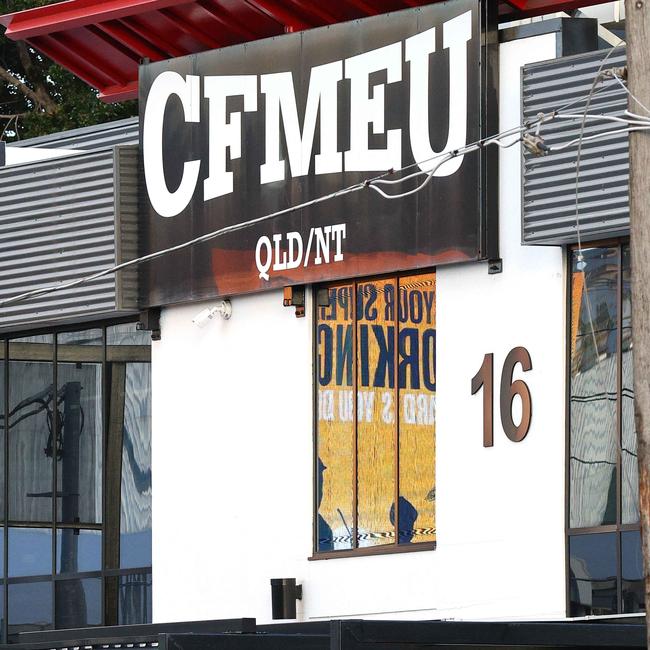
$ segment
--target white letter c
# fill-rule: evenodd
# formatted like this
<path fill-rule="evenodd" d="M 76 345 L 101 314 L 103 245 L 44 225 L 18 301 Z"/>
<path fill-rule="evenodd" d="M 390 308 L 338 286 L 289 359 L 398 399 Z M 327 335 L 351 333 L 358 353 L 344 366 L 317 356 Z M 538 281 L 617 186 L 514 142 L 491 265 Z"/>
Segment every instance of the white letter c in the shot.
<path fill-rule="evenodd" d="M 145 179 L 149 198 L 154 209 L 161 217 L 173 217 L 183 211 L 191 201 L 197 184 L 201 162 L 197 160 L 184 163 L 182 179 L 177 191 L 169 192 L 165 178 L 162 147 L 165 110 L 170 97 L 175 94 L 180 98 L 184 112 L 185 121 L 198 123 L 200 119 L 200 77 L 188 75 L 186 80 L 176 72 L 165 71 L 156 78 L 151 87 L 148 95 L 143 124 L 143 152 Z"/>

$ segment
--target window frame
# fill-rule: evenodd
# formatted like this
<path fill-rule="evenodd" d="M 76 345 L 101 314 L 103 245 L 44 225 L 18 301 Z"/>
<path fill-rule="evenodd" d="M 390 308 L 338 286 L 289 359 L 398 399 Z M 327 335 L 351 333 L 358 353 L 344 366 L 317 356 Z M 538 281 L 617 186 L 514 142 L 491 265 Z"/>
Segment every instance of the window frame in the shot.
<path fill-rule="evenodd" d="M 102 459 L 101 476 L 102 486 L 100 523 L 58 521 L 60 514 L 55 496 L 51 497 L 52 501 L 51 521 L 29 522 L 9 519 L 9 434 L 5 431 L 3 455 L 0 459 L 5 468 L 4 481 L 0 488 L 4 493 L 5 512 L 0 521 L 4 549 L 0 560 L 3 564 L 3 574 L 0 578 L 0 593 L 2 597 L 0 608 L 4 624 L 0 632 L 0 643 L 8 643 L 10 638 L 9 603 L 9 592 L 11 584 L 48 583 L 51 593 L 51 629 L 56 631 L 57 606 L 56 588 L 58 583 L 74 580 L 101 579 L 100 625 L 119 625 L 119 588 L 115 593 L 116 599 L 109 612 L 108 600 L 109 583 L 119 584 L 120 578 L 135 575 L 142 576 L 150 586 L 152 577 L 152 565 L 125 568 L 109 567 L 106 553 L 108 518 L 107 478 L 108 474 L 107 449 L 109 429 L 111 387 L 109 383 L 109 365 L 115 362 L 151 364 L 151 345 L 147 345 L 148 353 L 143 355 L 142 346 L 132 346 L 122 354 L 111 354 L 107 331 L 114 326 L 138 323 L 137 314 L 109 319 L 99 319 L 26 329 L 0 331 L 0 362 L 4 363 L 2 370 L 4 381 L 4 400 L 5 416 L 9 408 L 9 376 L 11 356 L 10 346 L 13 339 L 43 335 L 52 335 L 52 357 L 44 362 L 52 364 L 53 385 L 58 386 L 58 364 L 72 362 L 58 357 L 59 335 L 95 329 L 102 330 L 101 352 L 97 360 L 88 363 L 98 363 L 102 369 L 101 383 Z M 51 532 L 51 572 L 37 575 L 9 576 L 9 529 L 32 529 L 47 530 Z M 98 570 L 63 573 L 57 572 L 57 531 L 64 530 L 99 531 L 101 535 L 101 564 Z M 51 479 L 53 493 L 57 488 L 57 463 L 53 462 Z M 55 441 L 59 434 L 58 421 L 54 418 L 53 434 Z M 117 537 L 120 538 L 120 519 L 118 506 Z M 97 625 L 92 625 L 85 629 L 91 630 Z"/>
<path fill-rule="evenodd" d="M 564 526 L 565 556 L 565 610 L 567 618 L 572 618 L 570 552 L 570 544 L 571 538 L 584 535 L 614 533 L 616 543 L 616 572 L 617 596 L 616 600 L 617 612 L 611 615 L 623 615 L 622 532 L 640 532 L 640 522 L 627 524 L 622 524 L 622 426 L 623 355 L 623 249 L 630 246 L 629 237 L 622 237 L 591 241 L 567 246 L 565 260 L 567 271 L 566 275 L 565 362 L 565 508 Z M 616 291 L 617 309 L 616 332 L 616 433 L 617 439 L 616 470 L 616 523 L 578 528 L 571 528 L 571 443 L 572 423 L 571 419 L 572 363 L 572 324 L 571 317 L 573 305 L 573 254 L 581 248 L 585 250 L 595 248 L 617 248 L 617 286 Z"/>
<path fill-rule="evenodd" d="M 311 561 L 328 560 L 333 559 L 431 551 L 437 549 L 437 541 L 428 541 L 400 544 L 398 533 L 392 543 L 373 546 L 327 551 L 318 551 L 318 443 L 319 423 L 318 340 L 319 310 L 318 297 L 319 291 L 338 285 L 349 284 L 353 285 L 354 306 L 353 311 L 353 405 L 355 436 L 354 444 L 355 450 L 353 485 L 353 497 L 355 512 L 358 507 L 357 490 L 357 471 L 356 449 L 358 444 L 357 399 L 358 388 L 357 375 L 357 336 L 356 297 L 358 284 L 387 280 L 394 280 L 398 289 L 400 280 L 417 275 L 435 274 L 436 278 L 435 304 L 437 309 L 437 267 L 426 268 L 334 280 L 312 285 L 312 387 L 312 552 L 307 560 Z M 396 494 L 399 490 L 399 460 L 395 465 L 394 475 Z M 396 457 L 399 458 L 399 429 L 397 428 L 394 441 Z M 395 356 L 399 356 L 398 331 L 396 335 Z M 398 508 L 396 508 L 395 531 L 399 525 Z M 437 364 L 437 337 L 433 356 Z M 356 515 L 353 542 L 357 544 L 356 533 Z M 399 382 L 395 381 L 395 390 L 399 392 Z M 399 325 L 398 309 L 395 316 Z M 397 374 L 398 363 L 395 363 L 395 373 Z M 434 486 L 437 484 L 434 471 Z M 399 401 L 395 402 L 399 411 Z M 437 427 L 437 417 L 433 426 Z"/>

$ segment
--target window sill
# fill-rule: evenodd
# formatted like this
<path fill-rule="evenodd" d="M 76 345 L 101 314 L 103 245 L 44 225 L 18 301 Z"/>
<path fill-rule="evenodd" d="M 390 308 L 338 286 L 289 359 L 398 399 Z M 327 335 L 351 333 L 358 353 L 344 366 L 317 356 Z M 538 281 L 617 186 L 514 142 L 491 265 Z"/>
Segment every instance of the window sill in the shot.
<path fill-rule="evenodd" d="M 328 560 L 342 558 L 363 557 L 403 553 L 407 553 L 436 550 L 437 542 L 420 542 L 420 543 L 397 545 L 394 544 L 347 550 L 323 552 L 316 552 L 307 559 L 310 561 Z"/>

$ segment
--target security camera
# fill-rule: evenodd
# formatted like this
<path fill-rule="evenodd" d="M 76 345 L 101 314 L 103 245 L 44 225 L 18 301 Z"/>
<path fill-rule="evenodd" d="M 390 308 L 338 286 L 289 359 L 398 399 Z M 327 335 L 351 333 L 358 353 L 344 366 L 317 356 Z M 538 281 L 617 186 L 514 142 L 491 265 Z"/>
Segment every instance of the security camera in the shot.
<path fill-rule="evenodd" d="M 230 319 L 232 314 L 232 306 L 230 300 L 225 300 L 213 307 L 208 307 L 197 314 L 192 320 L 193 324 L 199 327 L 203 327 L 212 319 L 217 315 L 221 315 L 224 320 Z"/>

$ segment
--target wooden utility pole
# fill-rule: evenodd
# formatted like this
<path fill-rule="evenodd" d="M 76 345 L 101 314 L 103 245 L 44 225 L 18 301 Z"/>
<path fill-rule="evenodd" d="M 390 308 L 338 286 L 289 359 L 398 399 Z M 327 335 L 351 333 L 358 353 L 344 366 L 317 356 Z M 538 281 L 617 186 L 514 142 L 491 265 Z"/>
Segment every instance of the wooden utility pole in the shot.
<path fill-rule="evenodd" d="M 645 583 L 645 602 L 650 604 L 650 132 L 630 133 L 630 222 L 631 228 L 633 352 L 635 400 L 635 418 L 638 440 L 639 496 Z M 626 0 L 626 29 L 628 76 L 628 89 L 644 106 L 650 106 L 650 0 Z M 630 97 L 629 108 L 632 112 L 646 114 L 645 110 Z"/>

